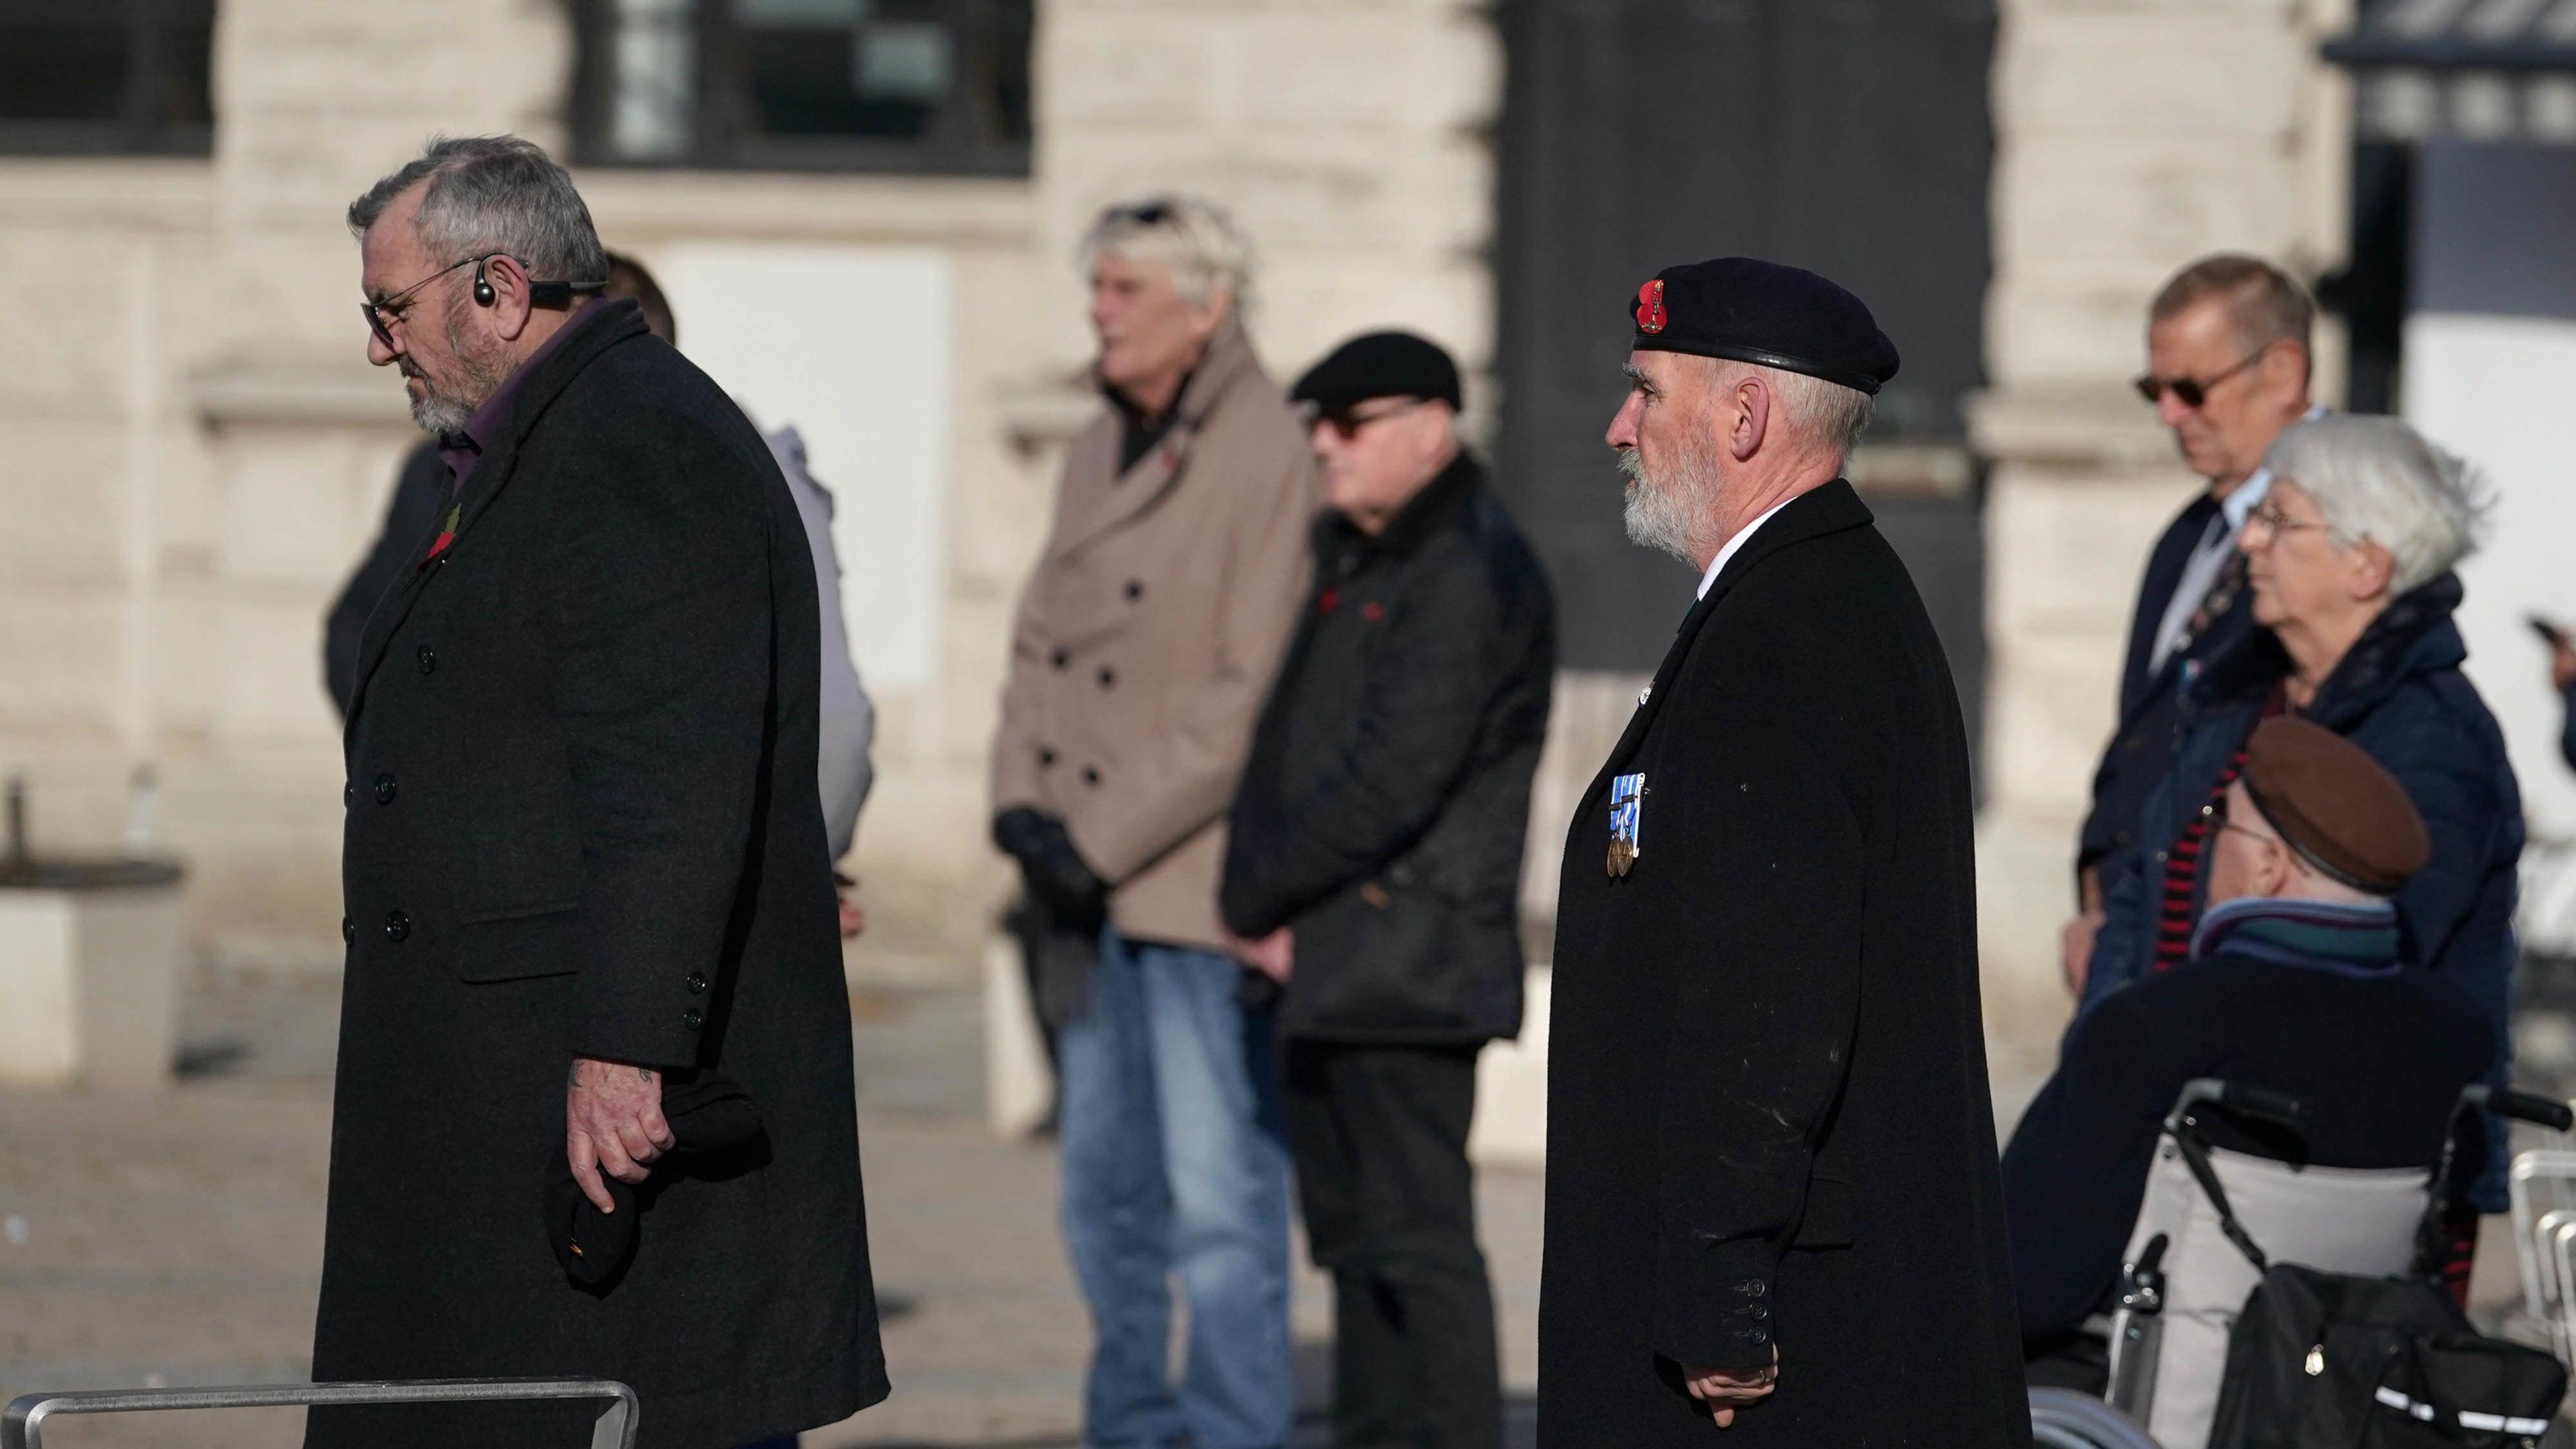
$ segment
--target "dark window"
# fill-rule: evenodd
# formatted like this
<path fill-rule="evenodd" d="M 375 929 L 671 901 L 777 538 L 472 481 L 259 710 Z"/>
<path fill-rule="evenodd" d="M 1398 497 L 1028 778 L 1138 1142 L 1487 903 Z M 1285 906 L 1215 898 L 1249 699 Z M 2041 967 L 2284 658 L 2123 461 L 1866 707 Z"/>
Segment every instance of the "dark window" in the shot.
<path fill-rule="evenodd" d="M 0 153 L 73 155 L 122 153 L 205 155 L 212 149 L 210 73 L 213 0 L 0 0 Z"/>
<path fill-rule="evenodd" d="M 1025 175 L 1031 132 L 1029 62 L 1033 0 L 574 0 L 579 42 L 575 100 L 576 154 L 583 163 Z"/>
<path fill-rule="evenodd" d="M 1867 301 L 1903 356 L 1901 373 L 1881 394 L 1866 446 L 1948 459 L 1966 473 L 1963 399 L 1982 384 L 1983 304 L 1989 272 L 1988 187 L 1994 149 L 1988 99 L 1996 17 L 1992 0 L 1500 0 L 1497 11 L 1508 60 L 1498 164 L 1498 365 L 1505 397 L 1496 461 L 1503 491 L 1538 544 L 1558 587 L 1561 659 L 1572 668 L 1653 669 L 1692 598 L 1693 571 L 1643 558 L 1621 530 L 1619 481 L 1601 437 L 1626 388 L 1619 374 L 1631 337 L 1628 309 L 1639 285 L 1663 266 L 1740 253 L 1808 267 L 1846 284 Z M 1973 481 L 1950 502 L 1969 522 L 1911 530 L 1926 548 L 1963 546 L 1976 538 Z M 1935 597 L 1934 570 L 1916 569 L 1936 619 L 1974 624 L 1979 603 Z M 1953 663 L 1974 658 L 1975 643 L 1952 635 Z"/>

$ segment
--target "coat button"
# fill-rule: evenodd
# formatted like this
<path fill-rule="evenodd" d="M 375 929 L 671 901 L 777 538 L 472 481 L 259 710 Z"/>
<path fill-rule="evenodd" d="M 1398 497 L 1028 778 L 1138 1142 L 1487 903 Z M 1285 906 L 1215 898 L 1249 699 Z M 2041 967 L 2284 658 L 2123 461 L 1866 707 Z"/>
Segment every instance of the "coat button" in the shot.
<path fill-rule="evenodd" d="M 709 987 L 709 979 L 702 973 L 693 972 L 687 976 L 685 984 L 689 992 L 694 995 L 704 994 Z"/>
<path fill-rule="evenodd" d="M 1060 646 L 1053 650 L 1050 657 L 1053 667 L 1059 670 L 1067 668 L 1071 658 L 1069 649 Z"/>
<path fill-rule="evenodd" d="M 1757 1302 L 1749 1306 L 1746 1310 L 1747 1315 L 1758 1323 L 1768 1318 L 1768 1310 L 1767 1305 Z"/>
<path fill-rule="evenodd" d="M 693 1007 L 685 1010 L 682 1014 L 682 1021 L 685 1028 L 695 1032 L 703 1027 L 703 1013 L 698 1009 Z"/>
<path fill-rule="evenodd" d="M 355 935 L 354 923 L 349 917 L 343 916 L 341 923 L 341 928 L 344 944 L 353 944 Z"/>
<path fill-rule="evenodd" d="M 1082 772 L 1082 779 L 1086 785 L 1097 786 L 1101 781 L 1101 776 L 1096 767 L 1086 766 Z"/>
<path fill-rule="evenodd" d="M 379 774 L 374 782 L 373 789 L 375 800 L 381 805 L 391 804 L 396 797 L 398 789 L 396 778 L 391 772 Z"/>
<path fill-rule="evenodd" d="M 1742 1336 L 1747 1340 L 1757 1345 L 1768 1342 L 1770 1336 L 1767 1329 L 1757 1326 L 1743 1332 Z"/>
<path fill-rule="evenodd" d="M 1144 592 L 1144 585 L 1138 580 L 1131 579 L 1124 584 L 1123 593 L 1125 598 L 1131 602 L 1140 600 Z"/>
<path fill-rule="evenodd" d="M 400 943 L 406 940 L 411 932 L 411 920 L 406 913 L 400 910 L 394 910 L 387 915 L 385 923 L 385 932 L 388 940 L 394 943 Z"/>
<path fill-rule="evenodd" d="M 1751 1298 L 1759 1299 L 1767 1295 L 1767 1281 L 1748 1278 L 1737 1285 L 1738 1291 Z"/>
<path fill-rule="evenodd" d="M 421 645 L 417 651 L 417 660 L 420 671 L 424 674 L 434 673 L 437 665 L 437 654 L 429 645 Z"/>
<path fill-rule="evenodd" d="M 1050 747 L 1041 746 L 1037 751 L 1036 758 L 1041 768 L 1049 768 L 1058 760 L 1058 753 Z"/>
<path fill-rule="evenodd" d="M 1113 668 L 1104 665 L 1098 669 L 1096 676 L 1099 686 L 1104 689 L 1108 689 L 1114 686 L 1116 676 Z"/>

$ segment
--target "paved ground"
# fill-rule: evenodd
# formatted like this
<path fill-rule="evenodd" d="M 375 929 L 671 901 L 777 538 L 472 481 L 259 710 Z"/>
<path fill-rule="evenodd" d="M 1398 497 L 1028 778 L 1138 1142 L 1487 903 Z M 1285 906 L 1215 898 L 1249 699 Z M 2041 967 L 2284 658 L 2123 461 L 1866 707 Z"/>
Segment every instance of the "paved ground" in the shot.
<path fill-rule="evenodd" d="M 306 1372 L 327 1159 L 329 1048 L 337 995 L 309 978 L 261 982 L 232 978 L 190 997 L 186 1035 L 192 1073 L 166 1097 L 0 1093 L 0 1398 L 34 1389 L 299 1380 Z M 997 1143 L 981 1130 L 976 1002 L 965 995 L 863 995 L 857 998 L 864 1167 L 895 1398 L 847 1424 L 807 1436 L 810 1449 L 911 1445 L 1053 1446 L 1076 1428 L 1086 1323 L 1054 1231 L 1055 1161 L 1046 1145 Z M 1484 1230 L 1502 1304 L 1507 1378 L 1525 1407 L 1533 1370 L 1540 1184 L 1528 1173 L 1487 1173 L 1481 1185 Z M 66 1421 L 47 1441 L 79 1449 L 294 1445 L 299 1421 L 293 1410 Z M 1329 1290 L 1304 1272 L 1295 1296 L 1301 1390 L 1312 1436 L 1325 1391 Z"/>

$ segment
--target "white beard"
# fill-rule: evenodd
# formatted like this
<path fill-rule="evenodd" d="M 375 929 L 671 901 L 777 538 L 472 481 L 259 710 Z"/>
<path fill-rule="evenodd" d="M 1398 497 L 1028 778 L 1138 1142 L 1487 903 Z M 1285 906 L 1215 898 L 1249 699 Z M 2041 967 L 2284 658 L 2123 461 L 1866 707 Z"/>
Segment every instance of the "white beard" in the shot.
<path fill-rule="evenodd" d="M 1632 448 L 1618 454 L 1618 467 L 1627 480 L 1623 519 L 1628 540 L 1638 545 L 1663 551 L 1688 564 L 1694 561 L 1689 541 L 1695 520 L 1681 480 L 1648 478 L 1638 451 Z"/>

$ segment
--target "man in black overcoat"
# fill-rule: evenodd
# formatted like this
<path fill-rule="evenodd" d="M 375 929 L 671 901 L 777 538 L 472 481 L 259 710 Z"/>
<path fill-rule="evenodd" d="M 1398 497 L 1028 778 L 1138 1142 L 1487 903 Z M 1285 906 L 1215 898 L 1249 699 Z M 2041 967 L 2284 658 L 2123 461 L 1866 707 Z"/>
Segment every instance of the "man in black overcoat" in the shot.
<path fill-rule="evenodd" d="M 586 300 L 604 264 L 587 212 L 567 176 L 530 143 L 507 137 L 442 141 L 354 203 L 375 364 L 401 367 L 417 420 L 440 436 L 454 483 L 439 527 L 364 629 L 346 738 L 345 978 L 324 1267 L 314 1358 L 316 1380 L 595 1374 L 639 1391 L 642 1445 L 718 1449 L 840 1420 L 887 1393 L 865 1245 L 847 1009 L 816 779 L 818 621 L 814 574 L 798 514 L 765 444 L 720 389 L 649 332 L 635 303 Z M 311 1446 L 577 1443 L 592 1407 L 316 1411 Z M 602 1211 L 618 1206 L 603 1176 L 630 1185 L 639 1240 L 621 1275 L 587 1288 L 569 1281 L 545 1212 L 548 1179 L 565 1170 Z M 663 1091 L 724 1077 L 748 1092 L 764 1131 L 724 1152 L 694 1153 L 661 1109 Z"/>
<path fill-rule="evenodd" d="M 1553 976 L 1545 1249 L 1540 1322 L 1539 1443 L 1546 1449 L 1710 1444 L 1712 1418 L 1735 1444 L 1820 1449 L 2027 1445 L 2029 1434 L 1980 1020 L 1968 764 L 1949 667 L 1910 579 L 1839 470 L 1897 356 L 1860 301 L 1821 276 L 1733 257 L 1664 271 L 1634 296 L 1630 392 L 1607 434 L 1628 477 L 1628 531 L 1703 570 L 1702 588 L 1621 740 L 1579 805 L 1565 850 Z"/>

